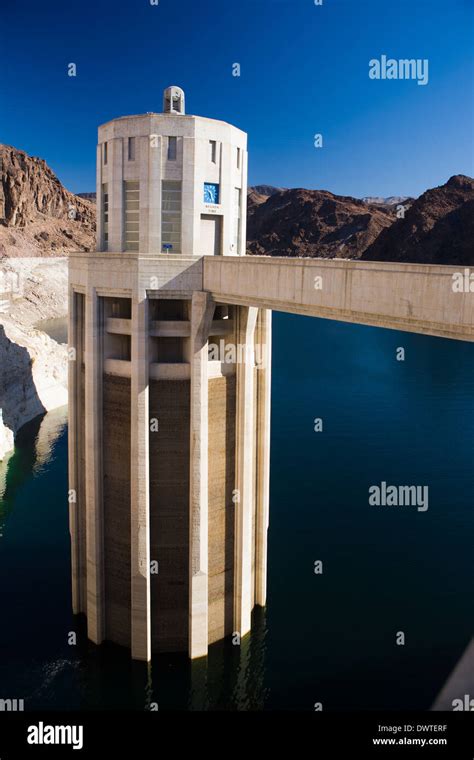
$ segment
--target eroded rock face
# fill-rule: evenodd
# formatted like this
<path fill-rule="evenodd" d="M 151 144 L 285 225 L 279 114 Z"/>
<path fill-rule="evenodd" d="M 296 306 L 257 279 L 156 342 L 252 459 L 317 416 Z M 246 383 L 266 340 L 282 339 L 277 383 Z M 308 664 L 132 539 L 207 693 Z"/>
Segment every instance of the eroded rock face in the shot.
<path fill-rule="evenodd" d="M 321 257 L 326 258 L 358 258 L 378 236 L 382 230 L 391 225 L 395 219 L 396 207 L 388 208 L 370 204 L 355 198 L 335 195 L 327 191 L 291 189 L 276 192 L 266 198 L 254 191 L 248 198 L 248 253 L 260 255 Z"/>
<path fill-rule="evenodd" d="M 66 190 L 43 159 L 32 157 L 24 152 L 10 146 L 0 144 L 0 256 L 15 256 L 62 255 L 69 250 L 91 250 L 95 243 L 95 205 L 89 201 L 80 198 Z"/>
<path fill-rule="evenodd" d="M 456 175 L 443 185 L 426 191 L 417 199 L 399 197 L 358 199 L 335 195 L 326 191 L 316 191 L 300 189 L 275 191 L 266 196 L 253 187 L 248 190 L 248 253 L 257 255 L 357 258 L 365 260 L 468 265 L 474 265 L 474 179 L 463 175 Z M 400 217 L 400 210 L 403 205 L 404 215 Z"/>
<path fill-rule="evenodd" d="M 41 320 L 67 316 L 67 254 L 73 250 L 92 250 L 95 246 L 95 203 L 79 198 L 66 190 L 44 160 L 32 157 L 10 146 L 0 145 L 0 406 L 2 417 L 0 424 L 0 459 L 4 458 L 13 446 L 13 437 L 21 426 L 43 412 L 63 406 L 67 403 L 67 348 L 51 339 L 37 324 Z"/>
<path fill-rule="evenodd" d="M 67 308 L 67 259 L 28 258 L 3 259 L 0 264 L 4 282 L 15 283 L 14 292 L 4 293 L 4 301 L 8 301 L 8 310 L 0 315 L 0 407 L 1 411 L 0 434 L 0 461 L 13 446 L 13 437 L 24 424 L 40 414 L 65 405 L 67 401 L 67 346 L 54 341 L 37 326 L 38 321 L 65 316 Z"/>
<path fill-rule="evenodd" d="M 383 231 L 378 238 L 365 252 L 362 258 L 366 260 L 379 261 L 396 261 L 417 263 L 456 264 L 468 266 L 474 264 L 474 179 L 463 175 L 452 176 L 445 184 L 427 191 L 414 201 L 403 219 L 397 219 L 390 228 Z"/>

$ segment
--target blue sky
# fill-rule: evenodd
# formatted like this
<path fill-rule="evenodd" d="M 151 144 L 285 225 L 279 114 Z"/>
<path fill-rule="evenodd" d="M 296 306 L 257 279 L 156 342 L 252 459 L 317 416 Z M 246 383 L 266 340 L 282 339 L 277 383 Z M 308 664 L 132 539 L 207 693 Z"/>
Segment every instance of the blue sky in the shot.
<path fill-rule="evenodd" d="M 344 195 L 416 195 L 458 173 L 474 175 L 474 65 L 473 61 L 474 0 L 323 0 L 323 6 L 315 6 L 314 0 L 161 0 L 153 7 L 148 0 L 43 0 L 1 0 L 0 140 L 45 159 L 68 188 L 76 192 L 95 190 L 95 148 L 98 125 L 116 116 L 161 110 L 163 88 L 174 83 L 185 88 L 187 112 L 228 120 L 249 133 L 249 182 L 323 189 Z M 369 60 L 384 55 L 394 58 L 429 59 L 429 83 L 422 87 L 412 80 L 370 80 Z M 314 148 L 314 134 L 323 134 L 323 149 Z M 76 63 L 77 77 L 67 77 L 67 64 Z M 241 77 L 232 77 L 232 63 L 241 64 Z"/>

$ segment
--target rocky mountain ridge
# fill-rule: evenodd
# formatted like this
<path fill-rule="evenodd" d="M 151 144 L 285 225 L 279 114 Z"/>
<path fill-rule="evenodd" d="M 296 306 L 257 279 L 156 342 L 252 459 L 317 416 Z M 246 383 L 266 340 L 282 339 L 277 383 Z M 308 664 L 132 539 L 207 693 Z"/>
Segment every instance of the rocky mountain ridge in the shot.
<path fill-rule="evenodd" d="M 474 265 L 474 180 L 464 175 L 455 175 L 444 184 L 426 191 L 417 199 L 393 196 L 382 203 L 333 194 L 327 191 L 298 189 L 277 191 L 269 196 L 262 196 L 251 187 L 248 198 L 248 253 L 258 255 L 340 258 L 350 258 L 370 260 Z"/>
<path fill-rule="evenodd" d="M 362 255 L 361 259 L 375 261 L 395 261 L 419 263 L 474 265 L 474 179 L 463 175 L 454 175 L 444 185 L 428 190 L 413 202 L 403 218 L 396 219 L 390 227 L 382 231 L 380 235 Z"/>
<path fill-rule="evenodd" d="M 70 250 L 90 250 L 95 244 L 95 205 L 88 200 L 82 199 L 65 189 L 57 177 L 43 159 L 30 156 L 25 152 L 4 144 L 0 144 L 0 256 L 63 256 Z"/>
<path fill-rule="evenodd" d="M 389 227 L 395 218 L 393 210 L 367 205 L 364 201 L 347 196 L 338 196 L 327 191 L 299 189 L 281 190 L 267 197 L 255 196 L 252 189 L 248 199 L 247 249 L 249 254 L 281 256 L 303 256 L 329 258 L 359 258 L 385 227 Z"/>

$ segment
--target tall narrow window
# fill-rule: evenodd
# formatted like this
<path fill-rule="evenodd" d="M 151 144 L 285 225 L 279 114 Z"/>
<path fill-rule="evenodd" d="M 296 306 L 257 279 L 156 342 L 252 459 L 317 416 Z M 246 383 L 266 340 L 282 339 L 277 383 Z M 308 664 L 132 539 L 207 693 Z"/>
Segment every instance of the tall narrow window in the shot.
<path fill-rule="evenodd" d="M 217 157 L 217 145 L 216 141 L 211 140 L 210 143 L 210 159 L 212 163 L 216 163 Z"/>
<path fill-rule="evenodd" d="M 168 136 L 168 160 L 176 160 L 177 156 L 177 138 L 175 137 L 170 136 L 169 138 Z"/>
<path fill-rule="evenodd" d="M 172 253 L 181 253 L 181 215 L 182 203 L 181 199 L 182 191 L 182 183 L 179 181 L 162 181 L 162 224 L 161 228 L 162 238 L 162 251 Z"/>
<path fill-rule="evenodd" d="M 107 164 L 108 156 L 108 144 L 106 141 L 103 146 L 103 160 L 105 166 Z"/>
<path fill-rule="evenodd" d="M 125 217 L 124 221 L 125 243 L 125 251 L 139 251 L 139 206 L 140 202 L 139 183 L 138 181 L 128 181 L 124 183 L 124 207 Z"/>
<path fill-rule="evenodd" d="M 237 169 L 240 169 L 241 167 L 241 150 L 238 146 L 237 148 Z"/>
<path fill-rule="evenodd" d="M 128 160 L 130 161 L 134 161 L 135 159 L 135 137 L 129 137 L 128 140 Z"/>
<path fill-rule="evenodd" d="M 104 183 L 102 186 L 102 210 L 103 232 L 103 237 L 104 249 L 107 250 L 108 248 L 108 225 L 109 207 L 109 203 L 108 184 Z"/>
<path fill-rule="evenodd" d="M 232 252 L 235 253 L 240 254 L 241 240 L 241 204 L 242 192 L 240 188 L 234 188 L 234 234 L 233 247 Z"/>

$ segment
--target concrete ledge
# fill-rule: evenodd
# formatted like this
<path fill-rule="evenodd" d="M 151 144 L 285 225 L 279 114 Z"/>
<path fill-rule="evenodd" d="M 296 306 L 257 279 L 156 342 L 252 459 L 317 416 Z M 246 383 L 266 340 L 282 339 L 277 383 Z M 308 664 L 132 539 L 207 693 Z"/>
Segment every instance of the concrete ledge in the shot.
<path fill-rule="evenodd" d="M 180 255 L 151 255 L 126 252 L 74 252 L 70 255 L 69 270 L 69 281 L 74 289 L 87 287 L 89 283 L 93 282 L 98 295 L 113 296 L 122 295 L 129 298 L 134 291 L 148 292 L 150 297 L 165 297 L 169 293 L 171 298 L 190 297 L 190 292 L 203 289 L 203 257 L 187 257 Z"/>
<path fill-rule="evenodd" d="M 106 324 L 106 330 L 108 333 L 126 335 L 131 335 L 131 319 L 115 318 L 108 318 Z"/>
<path fill-rule="evenodd" d="M 191 333 L 191 323 L 187 321 L 160 320 L 158 321 L 152 321 L 149 334 L 154 337 L 189 337 Z"/>
<path fill-rule="evenodd" d="M 190 380 L 190 364 L 186 363 L 150 363 L 149 374 L 150 379 L 159 380 Z"/>
<path fill-rule="evenodd" d="M 112 375 L 122 377 L 131 378 L 131 362 L 129 361 L 113 359 L 106 359 L 104 362 L 104 373 Z"/>

